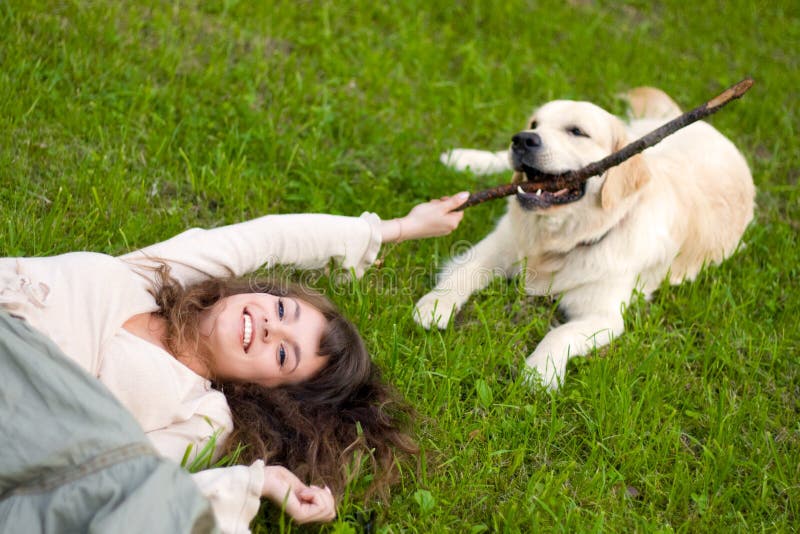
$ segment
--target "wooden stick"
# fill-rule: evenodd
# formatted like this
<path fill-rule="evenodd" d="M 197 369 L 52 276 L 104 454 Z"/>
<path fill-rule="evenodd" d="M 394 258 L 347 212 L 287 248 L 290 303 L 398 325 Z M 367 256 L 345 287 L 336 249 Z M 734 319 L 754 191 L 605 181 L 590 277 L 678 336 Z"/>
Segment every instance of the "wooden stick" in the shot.
<path fill-rule="evenodd" d="M 557 191 L 567 188 L 573 188 L 590 177 L 599 175 L 612 167 L 617 166 L 631 157 L 654 145 L 680 129 L 706 117 L 716 112 L 732 100 L 740 98 L 754 83 L 753 79 L 748 77 L 709 101 L 679 116 L 608 156 L 592 163 L 578 170 L 557 174 L 549 174 L 534 170 L 532 171 L 542 181 L 505 184 L 472 193 L 468 200 L 453 211 L 460 211 L 477 204 L 515 194 L 520 186 L 525 192 L 534 192 L 539 189 L 550 191 Z"/>

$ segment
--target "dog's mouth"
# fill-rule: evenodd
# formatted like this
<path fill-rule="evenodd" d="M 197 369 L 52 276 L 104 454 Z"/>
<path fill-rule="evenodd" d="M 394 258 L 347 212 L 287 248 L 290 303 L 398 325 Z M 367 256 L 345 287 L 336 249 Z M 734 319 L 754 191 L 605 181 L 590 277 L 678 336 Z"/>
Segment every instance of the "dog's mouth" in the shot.
<path fill-rule="evenodd" d="M 575 202 L 579 200 L 584 196 L 586 189 L 586 183 L 582 182 L 573 188 L 566 188 L 555 191 L 549 191 L 544 188 L 538 188 L 532 192 L 529 184 L 539 183 L 546 186 L 542 179 L 542 172 L 523 163 L 515 174 L 515 180 L 518 184 L 516 195 L 519 205 L 526 210 L 539 210 Z M 523 184 L 527 185 L 523 189 Z"/>

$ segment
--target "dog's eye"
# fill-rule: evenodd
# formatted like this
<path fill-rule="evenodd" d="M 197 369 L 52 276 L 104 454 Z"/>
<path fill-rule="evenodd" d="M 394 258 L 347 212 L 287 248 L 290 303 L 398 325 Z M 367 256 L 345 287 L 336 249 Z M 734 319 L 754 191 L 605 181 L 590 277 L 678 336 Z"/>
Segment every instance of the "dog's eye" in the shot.
<path fill-rule="evenodd" d="M 567 132 L 574 136 L 585 137 L 589 138 L 589 135 L 578 127 L 577 126 L 573 126 L 568 128 L 567 127 Z"/>
<path fill-rule="evenodd" d="M 531 122 L 530 125 L 529 129 L 536 129 L 538 125 L 536 120 L 535 122 L 535 120 Z"/>

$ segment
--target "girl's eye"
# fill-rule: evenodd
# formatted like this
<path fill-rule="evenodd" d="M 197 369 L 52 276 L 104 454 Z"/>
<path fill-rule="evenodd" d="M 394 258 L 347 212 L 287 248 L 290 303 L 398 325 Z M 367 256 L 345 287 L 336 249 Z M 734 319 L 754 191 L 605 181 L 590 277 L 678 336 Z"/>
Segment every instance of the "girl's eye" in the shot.
<path fill-rule="evenodd" d="M 282 319 L 284 316 L 284 306 L 282 300 L 279 299 L 278 302 L 278 313 L 279 319 Z"/>
<path fill-rule="evenodd" d="M 279 348 L 279 366 L 283 368 L 286 358 L 286 353 L 285 349 L 282 344 Z"/>
<path fill-rule="evenodd" d="M 589 138 L 588 137 L 590 136 L 578 127 L 574 126 L 567 129 L 567 130 L 570 134 L 574 136 L 585 137 Z"/>

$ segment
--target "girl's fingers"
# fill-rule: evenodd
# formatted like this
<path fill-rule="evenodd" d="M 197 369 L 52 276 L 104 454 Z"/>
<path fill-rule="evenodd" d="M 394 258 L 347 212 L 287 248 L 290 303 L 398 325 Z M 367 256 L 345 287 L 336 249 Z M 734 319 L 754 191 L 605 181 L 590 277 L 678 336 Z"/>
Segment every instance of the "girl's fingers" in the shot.
<path fill-rule="evenodd" d="M 457 194 L 451 197 L 447 198 L 448 202 L 447 203 L 454 208 L 458 207 L 465 202 L 469 197 L 469 193 L 465 191 Z"/>
<path fill-rule="evenodd" d="M 296 493 L 299 503 L 298 509 L 292 511 L 291 516 L 299 523 L 329 521 L 335 518 L 336 514 L 335 505 L 335 501 L 332 494 L 328 488 L 324 489 L 316 486 L 312 486 L 301 489 Z"/>

